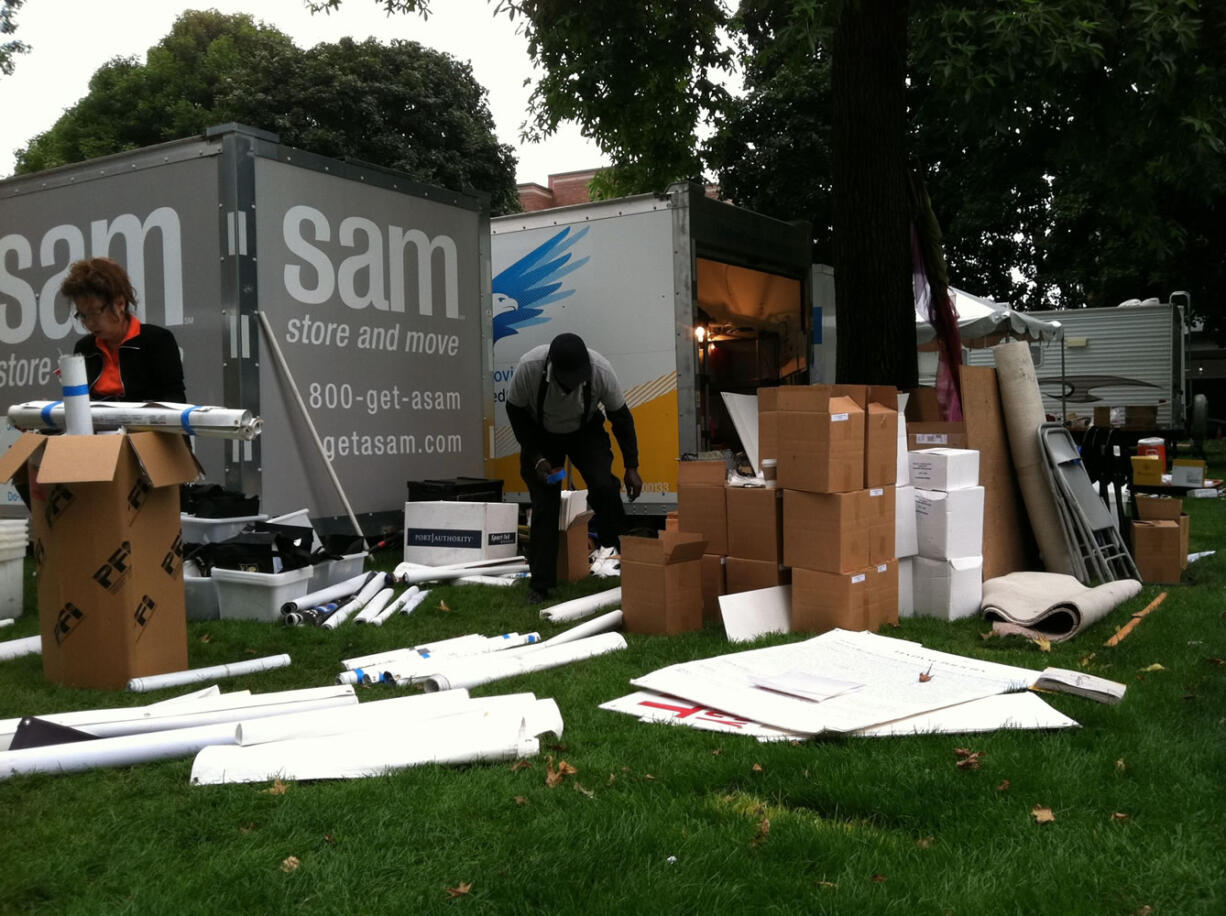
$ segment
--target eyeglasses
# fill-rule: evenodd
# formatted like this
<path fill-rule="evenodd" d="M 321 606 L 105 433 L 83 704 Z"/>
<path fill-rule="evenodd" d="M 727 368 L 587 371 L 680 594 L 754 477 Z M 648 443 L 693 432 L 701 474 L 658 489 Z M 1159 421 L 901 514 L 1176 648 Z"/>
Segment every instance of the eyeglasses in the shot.
<path fill-rule="evenodd" d="M 104 306 L 86 312 L 76 311 L 73 317 L 78 321 L 82 323 L 87 323 L 96 320 L 109 310 L 109 306 Z"/>

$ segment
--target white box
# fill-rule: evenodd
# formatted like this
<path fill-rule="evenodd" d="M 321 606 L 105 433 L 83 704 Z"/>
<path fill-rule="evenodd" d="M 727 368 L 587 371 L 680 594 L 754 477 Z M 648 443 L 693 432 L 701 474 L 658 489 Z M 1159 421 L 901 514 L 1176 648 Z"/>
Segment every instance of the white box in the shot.
<path fill-rule="evenodd" d="M 904 557 L 898 559 L 899 595 L 899 618 L 915 616 L 914 589 L 914 557 Z"/>
<path fill-rule="evenodd" d="M 220 619 L 218 596 L 216 582 L 209 576 L 188 575 L 185 570 L 184 578 L 186 619 L 195 621 Z"/>
<path fill-rule="evenodd" d="M 267 515 L 262 514 L 258 515 L 226 518 L 206 518 L 180 513 L 183 542 L 189 544 L 198 544 L 215 543 L 226 540 L 241 533 L 249 524 L 267 520 Z"/>
<path fill-rule="evenodd" d="M 985 495 L 982 486 L 947 491 L 915 489 L 915 499 L 918 554 L 931 559 L 943 559 L 982 555 L 984 499 Z"/>
<path fill-rule="evenodd" d="M 562 490 L 559 511 L 559 531 L 566 531 L 577 517 L 588 510 L 588 505 L 587 501 L 588 491 L 586 489 L 572 491 Z"/>
<path fill-rule="evenodd" d="M 313 569 L 308 566 L 280 573 L 249 572 L 214 567 L 211 576 L 215 584 L 218 600 L 220 619 L 240 619 L 276 622 L 281 620 L 281 608 L 284 603 L 306 594 Z"/>
<path fill-rule="evenodd" d="M 896 486 L 903 486 L 911 484 L 910 473 L 910 460 L 907 445 L 906 422 L 903 412 L 904 408 L 900 405 L 898 412 L 898 446 L 896 476 Z"/>
<path fill-rule="evenodd" d="M 899 485 L 895 489 L 895 556 L 899 558 L 914 556 L 918 551 L 915 487 Z"/>
<path fill-rule="evenodd" d="M 946 560 L 934 560 L 920 556 L 913 558 L 913 574 L 914 616 L 931 616 L 946 620 L 954 620 L 979 615 L 982 599 L 982 556 L 963 557 Z"/>
<path fill-rule="evenodd" d="M 26 544 L 23 540 L 12 546 L 0 547 L 0 619 L 4 619 L 20 617 L 23 612 L 24 590 L 24 560 L 26 552 Z"/>
<path fill-rule="evenodd" d="M 979 455 L 978 450 L 946 448 L 932 448 L 909 452 L 910 483 L 919 488 L 948 491 L 978 485 Z"/>
<path fill-rule="evenodd" d="M 518 544 L 518 506 L 513 503 L 492 503 L 445 501 L 424 501 L 405 503 L 404 561 L 436 566 L 490 559 L 515 557 Z"/>
<path fill-rule="evenodd" d="M 318 591 L 331 585 L 339 583 L 363 573 L 365 561 L 370 554 L 366 551 L 358 553 L 344 555 L 337 559 L 325 560 L 311 566 L 312 574 L 308 588 L 308 593 Z"/>

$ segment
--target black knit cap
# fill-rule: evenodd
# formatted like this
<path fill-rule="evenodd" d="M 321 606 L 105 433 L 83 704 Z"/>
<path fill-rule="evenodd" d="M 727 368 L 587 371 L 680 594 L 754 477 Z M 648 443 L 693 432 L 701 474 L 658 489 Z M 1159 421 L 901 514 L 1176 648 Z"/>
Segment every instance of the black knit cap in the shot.
<path fill-rule="evenodd" d="M 584 342 L 579 336 L 572 333 L 563 333 L 556 336 L 551 342 L 548 357 L 552 370 L 552 377 L 559 385 L 568 390 L 574 389 L 591 378 L 591 366 L 588 351 Z"/>

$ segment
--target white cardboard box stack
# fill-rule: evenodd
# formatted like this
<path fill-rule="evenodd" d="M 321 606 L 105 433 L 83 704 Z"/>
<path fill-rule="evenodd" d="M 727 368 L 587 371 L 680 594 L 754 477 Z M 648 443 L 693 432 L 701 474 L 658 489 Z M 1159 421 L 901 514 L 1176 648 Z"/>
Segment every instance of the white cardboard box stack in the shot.
<path fill-rule="evenodd" d="M 978 485 L 979 453 L 972 449 L 933 448 L 909 452 L 910 481 L 915 488 L 915 513 L 918 554 L 912 564 L 913 613 L 950 620 L 973 616 L 979 612 L 982 595 L 982 553 L 984 489 Z"/>
<path fill-rule="evenodd" d="M 913 585 L 914 556 L 918 553 L 915 502 L 915 488 L 911 483 L 909 453 L 907 449 L 907 437 L 905 415 L 905 396 L 901 396 L 898 413 L 897 482 L 895 490 L 895 553 L 898 559 L 899 597 L 899 618 L 914 616 Z"/>

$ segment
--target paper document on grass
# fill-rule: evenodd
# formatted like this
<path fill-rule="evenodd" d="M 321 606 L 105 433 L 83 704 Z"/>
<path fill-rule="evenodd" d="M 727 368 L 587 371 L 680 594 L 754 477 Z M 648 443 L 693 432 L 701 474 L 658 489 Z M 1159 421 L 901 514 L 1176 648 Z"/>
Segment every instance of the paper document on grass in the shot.
<path fill-rule="evenodd" d="M 791 671 L 772 676 L 752 676 L 751 681 L 755 686 L 785 694 L 815 701 L 822 701 L 864 687 L 863 683 L 816 675 L 803 671 Z"/>
<path fill-rule="evenodd" d="M 926 734 L 954 734 L 987 732 L 1001 730 L 1035 730 L 1079 727 L 1079 723 L 1056 710 L 1034 693 L 1022 692 L 987 697 L 859 730 L 851 734 L 868 737 L 910 736 Z"/>
<path fill-rule="evenodd" d="M 918 644 L 864 632 L 853 632 L 837 629 L 812 639 L 787 645 L 752 650 L 674 665 L 632 680 L 633 686 L 676 696 L 753 721 L 795 732 L 815 734 L 825 731 L 847 732 L 984 697 L 1029 687 L 1038 675 L 1035 671 L 929 650 Z M 761 689 L 754 680 L 797 671 L 866 684 L 864 688 L 819 702 Z"/>
<path fill-rule="evenodd" d="M 1033 685 L 1035 689 L 1074 694 L 1108 704 L 1116 704 L 1123 698 L 1126 688 L 1124 684 L 1073 670 L 1048 667 L 1043 670 Z"/>
<path fill-rule="evenodd" d="M 747 735 L 763 741 L 796 740 L 808 737 L 740 718 L 677 698 L 648 691 L 638 691 L 599 705 L 600 709 L 638 716 L 641 721 L 674 724 L 709 731 Z"/>

